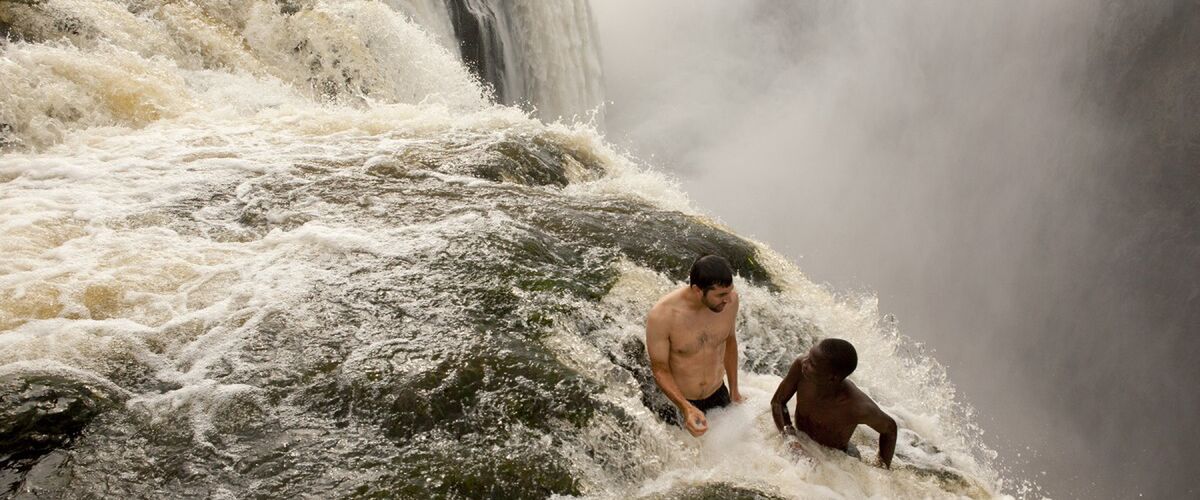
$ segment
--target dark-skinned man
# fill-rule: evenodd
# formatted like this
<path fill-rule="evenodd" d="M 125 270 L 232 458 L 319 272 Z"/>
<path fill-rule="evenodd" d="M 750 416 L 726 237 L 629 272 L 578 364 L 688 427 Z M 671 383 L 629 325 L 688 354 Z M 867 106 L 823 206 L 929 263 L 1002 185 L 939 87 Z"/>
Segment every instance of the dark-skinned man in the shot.
<path fill-rule="evenodd" d="M 807 354 L 796 359 L 775 393 L 772 402 L 772 413 L 776 427 L 786 436 L 796 436 L 798 431 L 807 434 L 813 441 L 828 447 L 846 451 L 851 437 L 859 424 L 868 425 L 879 433 L 879 463 L 890 469 L 897 437 L 897 427 L 895 421 L 878 407 L 874 401 L 846 379 L 857 367 L 857 352 L 849 342 L 839 339 L 825 339 L 812 347 Z M 797 398 L 794 423 L 788 415 L 787 403 L 793 396 Z"/>

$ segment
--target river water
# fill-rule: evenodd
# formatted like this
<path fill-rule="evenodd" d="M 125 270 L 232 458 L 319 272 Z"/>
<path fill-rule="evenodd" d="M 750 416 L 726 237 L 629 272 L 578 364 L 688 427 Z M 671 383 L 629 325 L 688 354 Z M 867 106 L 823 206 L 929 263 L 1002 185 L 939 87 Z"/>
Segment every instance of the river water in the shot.
<path fill-rule="evenodd" d="M 735 234 L 697 209 L 672 180 L 608 145 L 592 117 L 547 122 L 549 116 L 585 116 L 597 100 L 590 46 L 576 44 L 591 21 L 585 4 L 512 2 L 509 24 L 568 26 L 529 34 L 505 97 L 494 82 L 482 83 L 447 45 L 455 35 L 435 2 L 112 1 L 0 2 L 0 24 L 12 38 L 2 45 L 0 111 L 0 398 L 0 491 L 14 497 L 84 497 L 619 498 L 795 498 L 989 496 L 1028 493 L 1030 485 L 1006 482 L 941 367 L 903 336 L 870 296 L 841 294 L 813 283 L 793 264 L 760 243 Z M 658 418 L 664 401 L 649 376 L 642 343 L 644 313 L 659 296 L 680 285 L 693 258 L 708 251 L 731 259 L 743 304 L 738 323 L 745 404 L 711 413 L 711 432 L 698 440 Z M 860 369 L 851 377 L 902 426 L 893 472 L 808 443 L 806 456 L 787 451 L 770 422 L 769 399 L 789 363 L 819 337 L 845 337 L 859 348 Z M 864 426 L 853 440 L 867 458 L 875 453 L 876 436 Z"/>

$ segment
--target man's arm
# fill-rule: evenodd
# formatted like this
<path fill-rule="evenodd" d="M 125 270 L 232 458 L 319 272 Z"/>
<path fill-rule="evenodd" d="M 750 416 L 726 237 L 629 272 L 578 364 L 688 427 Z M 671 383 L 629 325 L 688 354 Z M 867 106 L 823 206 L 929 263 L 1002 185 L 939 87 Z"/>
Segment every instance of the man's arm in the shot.
<path fill-rule="evenodd" d="M 656 383 L 669 400 L 679 408 L 685 419 L 685 426 L 689 432 L 695 436 L 703 434 L 707 426 L 707 422 L 702 412 L 695 408 L 681 393 L 671 371 L 669 361 L 670 349 L 668 321 L 661 312 L 652 309 L 647 319 L 646 334 L 646 345 L 650 361 L 652 373 Z"/>
<path fill-rule="evenodd" d="M 743 399 L 739 392 L 738 381 L 738 346 L 736 336 L 736 324 L 739 302 L 736 296 L 730 305 L 733 322 L 730 333 L 726 341 L 724 357 L 724 366 L 729 386 L 730 395 L 733 402 L 740 403 Z"/>
<path fill-rule="evenodd" d="M 801 359 L 797 358 L 792 364 L 786 376 L 781 382 L 774 395 L 771 403 L 773 419 L 778 430 L 786 435 L 796 435 L 796 430 L 787 409 L 787 404 L 795 393 L 802 375 Z"/>
<path fill-rule="evenodd" d="M 897 425 L 893 418 L 884 412 L 864 394 L 861 396 L 865 399 L 861 406 L 863 415 L 860 420 L 861 423 L 869 426 L 880 434 L 878 459 L 885 467 L 889 468 L 894 454 L 898 431 Z"/>
<path fill-rule="evenodd" d="M 730 394 L 732 401 L 740 403 L 743 399 L 738 388 L 738 347 L 736 337 L 732 331 L 725 344 L 724 366 L 729 385 Z"/>

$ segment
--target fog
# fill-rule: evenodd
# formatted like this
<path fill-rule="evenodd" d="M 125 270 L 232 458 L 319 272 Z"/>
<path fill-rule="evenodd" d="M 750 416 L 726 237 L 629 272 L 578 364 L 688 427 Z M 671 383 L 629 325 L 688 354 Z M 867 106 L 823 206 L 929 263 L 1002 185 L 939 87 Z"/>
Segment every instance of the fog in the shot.
<path fill-rule="evenodd" d="M 1200 272 L 1200 8 L 1193 2 L 899 2 L 669 1 L 599 0 L 591 3 L 600 33 L 606 85 L 608 136 L 655 167 L 675 173 L 695 202 L 742 234 L 757 238 L 797 261 L 808 275 L 840 291 L 878 294 L 883 312 L 896 314 L 902 332 L 924 345 L 944 366 L 987 432 L 985 443 L 998 451 L 1012 479 L 1032 479 L 1052 497 L 1178 497 L 1196 493 L 1193 451 L 1200 445 L 1191 423 L 1199 414 Z"/>

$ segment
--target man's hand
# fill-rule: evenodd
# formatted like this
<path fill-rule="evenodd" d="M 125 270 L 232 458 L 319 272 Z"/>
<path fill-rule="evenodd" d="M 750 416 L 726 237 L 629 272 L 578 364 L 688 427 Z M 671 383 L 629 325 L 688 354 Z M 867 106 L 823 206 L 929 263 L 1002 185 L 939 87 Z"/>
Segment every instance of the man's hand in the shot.
<path fill-rule="evenodd" d="M 745 398 L 741 396 L 739 391 L 736 388 L 731 391 L 730 397 L 732 402 L 736 404 L 740 404 L 744 402 Z"/>
<path fill-rule="evenodd" d="M 686 405 L 683 409 L 685 422 L 685 427 L 692 436 L 697 437 L 701 436 L 706 432 L 708 427 L 707 420 L 703 412 L 691 405 Z"/>
<path fill-rule="evenodd" d="M 788 449 L 795 455 L 807 457 L 811 457 L 811 455 L 805 450 L 803 445 L 799 438 L 793 433 L 789 434 L 785 434 L 784 438 L 785 442 L 788 446 Z"/>

